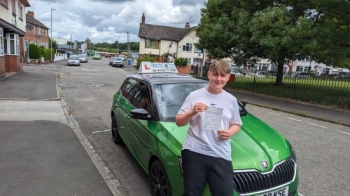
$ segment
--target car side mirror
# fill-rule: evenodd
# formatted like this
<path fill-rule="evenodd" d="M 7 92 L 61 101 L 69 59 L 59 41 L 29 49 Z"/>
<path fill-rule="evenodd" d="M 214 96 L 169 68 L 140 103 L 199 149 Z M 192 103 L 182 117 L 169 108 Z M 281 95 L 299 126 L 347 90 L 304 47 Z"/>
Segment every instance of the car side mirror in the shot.
<path fill-rule="evenodd" d="M 143 120 L 147 120 L 151 119 L 151 117 L 149 113 L 144 109 L 140 108 L 137 108 L 130 111 L 130 113 L 132 118 L 137 119 Z"/>
<path fill-rule="evenodd" d="M 245 108 L 247 103 L 243 101 L 239 101 L 239 102 L 243 108 Z"/>

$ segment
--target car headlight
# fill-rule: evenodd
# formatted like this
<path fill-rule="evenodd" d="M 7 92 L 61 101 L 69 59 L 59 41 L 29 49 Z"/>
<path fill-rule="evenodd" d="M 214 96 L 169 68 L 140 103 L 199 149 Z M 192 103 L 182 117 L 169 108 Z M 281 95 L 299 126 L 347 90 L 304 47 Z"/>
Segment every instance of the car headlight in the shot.
<path fill-rule="evenodd" d="M 290 155 L 292 160 L 296 163 L 297 163 L 297 158 L 296 153 L 293 148 L 291 144 L 287 141 L 287 143 L 288 143 L 290 147 L 290 152 L 291 150 Z"/>

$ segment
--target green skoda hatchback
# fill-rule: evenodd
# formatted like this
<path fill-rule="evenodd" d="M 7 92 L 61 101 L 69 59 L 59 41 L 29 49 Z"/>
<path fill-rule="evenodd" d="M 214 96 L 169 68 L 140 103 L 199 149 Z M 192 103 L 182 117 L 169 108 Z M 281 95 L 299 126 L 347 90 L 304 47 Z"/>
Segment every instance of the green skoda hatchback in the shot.
<path fill-rule="evenodd" d="M 127 76 L 121 87 L 114 95 L 111 110 L 111 127 L 113 141 L 117 144 L 124 143 L 148 175 L 152 196 L 181 196 L 183 192 L 183 184 L 181 164 L 182 160 L 181 155 L 182 146 L 189 126 L 179 127 L 175 125 L 175 116 L 189 93 L 207 85 L 206 81 L 183 75 L 178 75 L 174 64 L 142 62 L 138 74 Z M 245 110 L 245 103 L 239 101 L 241 119 L 243 124 L 240 131 L 231 138 L 232 154 L 232 166 L 234 173 L 232 180 L 234 187 L 234 195 L 281 196 L 297 196 L 298 176 L 297 161 L 295 153 L 289 142 L 278 132 L 271 127 Z M 207 185 L 203 195 L 211 195 Z"/>

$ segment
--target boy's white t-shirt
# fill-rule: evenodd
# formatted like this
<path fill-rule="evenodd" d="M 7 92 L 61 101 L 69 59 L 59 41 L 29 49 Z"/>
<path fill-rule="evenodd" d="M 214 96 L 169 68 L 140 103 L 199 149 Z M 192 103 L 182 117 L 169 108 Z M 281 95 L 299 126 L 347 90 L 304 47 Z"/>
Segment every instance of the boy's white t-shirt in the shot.
<path fill-rule="evenodd" d="M 187 149 L 191 151 L 209 156 L 222 158 L 231 161 L 231 150 L 230 139 L 226 140 L 221 140 L 216 130 L 204 130 L 204 116 L 205 112 L 198 112 L 195 116 L 194 115 L 189 123 L 190 127 L 182 149 Z M 239 112 L 239 107 L 236 98 L 231 94 L 223 90 L 221 94 L 213 94 L 207 91 L 206 87 L 205 87 L 192 92 L 191 92 L 185 100 L 183 104 L 178 113 L 178 114 L 182 114 L 187 112 L 193 109 L 194 105 L 199 102 L 206 104 L 208 107 L 212 107 L 223 108 L 223 112 L 219 130 L 228 130 L 231 125 L 236 124 L 241 126 L 242 123 Z"/>

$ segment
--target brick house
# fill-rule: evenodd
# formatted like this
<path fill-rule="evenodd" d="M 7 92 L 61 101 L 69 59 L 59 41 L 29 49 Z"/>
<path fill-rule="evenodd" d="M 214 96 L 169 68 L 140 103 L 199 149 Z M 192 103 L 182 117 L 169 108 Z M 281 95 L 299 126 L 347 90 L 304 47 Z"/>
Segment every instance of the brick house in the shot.
<path fill-rule="evenodd" d="M 49 28 L 36 19 L 35 19 L 33 11 L 28 11 L 26 15 L 26 33 L 24 37 L 21 41 L 21 44 L 25 46 L 23 51 L 21 51 L 21 56 L 22 56 L 28 57 L 27 50 L 29 44 L 34 44 L 39 46 L 40 47 L 49 48 Z"/>
<path fill-rule="evenodd" d="M 27 0 L 0 0 L 0 79 L 6 78 L 6 72 L 20 72 L 24 69 L 20 61 L 20 50 L 24 48 L 20 46 L 20 37 L 24 37 L 25 33 L 26 20 L 25 13 L 25 8 L 30 6 Z"/>
<path fill-rule="evenodd" d="M 139 52 L 139 58 L 142 58 L 143 55 L 150 55 L 155 58 L 156 61 L 160 62 L 164 62 L 167 60 L 174 61 L 175 58 L 182 57 L 188 59 L 188 66 L 184 68 L 186 69 L 185 73 L 189 73 L 192 65 L 201 66 L 203 59 L 203 52 L 199 49 L 195 47 L 195 43 L 200 39 L 196 36 L 195 27 L 190 27 L 190 25 L 187 21 L 184 28 L 173 27 L 148 24 L 145 23 L 145 16 L 143 13 L 142 18 L 140 25 L 138 37 L 140 37 Z M 165 59 L 165 54 L 169 53 L 168 54 L 169 59 Z"/>

